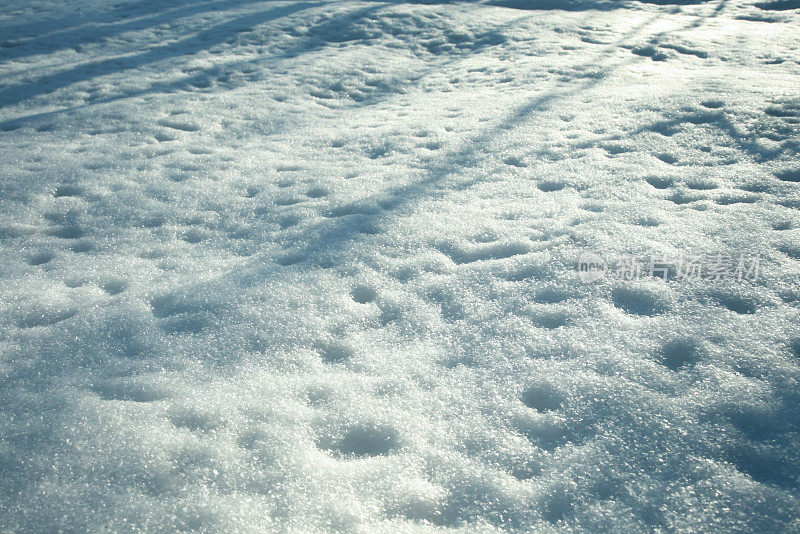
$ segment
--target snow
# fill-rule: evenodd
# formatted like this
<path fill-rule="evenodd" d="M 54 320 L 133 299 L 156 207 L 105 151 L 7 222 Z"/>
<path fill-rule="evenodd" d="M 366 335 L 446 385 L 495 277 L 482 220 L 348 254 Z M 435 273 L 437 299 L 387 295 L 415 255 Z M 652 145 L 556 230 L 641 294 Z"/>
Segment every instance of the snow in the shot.
<path fill-rule="evenodd" d="M 3 531 L 572 531 L 800 531 L 800 107 L 800 4 L 793 0 L 770 2 L 500 0 L 469 2 L 154 0 L 8 0 L 0 16 L 0 525 Z M 586 251 L 600 256 L 759 255 L 760 276 L 741 280 L 615 279 L 582 284 L 575 262 Z"/>

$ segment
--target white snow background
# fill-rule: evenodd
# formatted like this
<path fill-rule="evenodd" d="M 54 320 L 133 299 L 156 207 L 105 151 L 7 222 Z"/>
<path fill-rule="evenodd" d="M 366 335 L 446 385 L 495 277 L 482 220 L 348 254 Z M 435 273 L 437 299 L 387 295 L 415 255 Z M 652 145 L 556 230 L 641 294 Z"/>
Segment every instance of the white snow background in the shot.
<path fill-rule="evenodd" d="M 633 1 L 503 0 L 471 2 L 176 0 L 4 0 L 0 14 L 0 532 L 170 532 L 433 532 L 446 531 L 673 532 L 800 532 L 800 4 L 797 0 Z M 758 280 L 578 280 L 575 260 L 586 250 L 602 255 L 759 254 Z"/>

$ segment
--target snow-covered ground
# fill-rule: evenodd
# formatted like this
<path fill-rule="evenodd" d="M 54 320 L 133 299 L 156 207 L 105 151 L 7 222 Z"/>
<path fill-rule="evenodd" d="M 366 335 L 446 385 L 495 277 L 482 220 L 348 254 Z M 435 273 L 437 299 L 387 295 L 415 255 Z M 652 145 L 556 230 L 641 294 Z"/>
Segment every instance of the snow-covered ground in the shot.
<path fill-rule="evenodd" d="M 0 531 L 427 531 L 454 530 L 799 532 L 800 518 L 800 5 L 797 0 L 754 2 L 505 0 L 474 2 L 175 0 L 4 0 L 0 25 Z M 594 284 L 576 272 L 579 257 L 609 262 Z M 622 278 L 629 258 L 642 261 L 642 272 Z M 648 261 L 673 264 L 660 278 Z M 721 259 L 731 262 L 728 273 L 713 274 Z"/>

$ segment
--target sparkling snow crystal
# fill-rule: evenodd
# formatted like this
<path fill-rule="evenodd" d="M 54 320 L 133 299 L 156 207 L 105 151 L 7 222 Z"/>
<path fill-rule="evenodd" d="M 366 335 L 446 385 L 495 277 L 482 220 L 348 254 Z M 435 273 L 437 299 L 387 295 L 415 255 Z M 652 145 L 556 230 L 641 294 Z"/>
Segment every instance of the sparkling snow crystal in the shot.
<path fill-rule="evenodd" d="M 600 532 L 800 532 L 800 4 L 795 0 L 481 0 L 475 1 L 5 0 L 0 21 L 0 532 L 441 532 L 517 531 Z"/>

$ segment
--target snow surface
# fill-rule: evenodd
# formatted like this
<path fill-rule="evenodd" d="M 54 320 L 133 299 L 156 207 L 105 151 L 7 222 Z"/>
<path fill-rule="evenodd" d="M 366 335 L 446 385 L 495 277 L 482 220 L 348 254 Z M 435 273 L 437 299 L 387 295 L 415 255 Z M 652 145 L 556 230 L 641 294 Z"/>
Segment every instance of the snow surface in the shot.
<path fill-rule="evenodd" d="M 800 532 L 800 4 L 795 0 L 754 2 L 505 0 L 462 2 L 171 0 L 4 0 L 0 22 L 0 531 L 429 531 L 452 530 Z M 609 280 L 585 285 L 576 276 L 576 258 L 586 250 L 602 254 L 761 254 L 761 277 L 748 281 Z"/>

